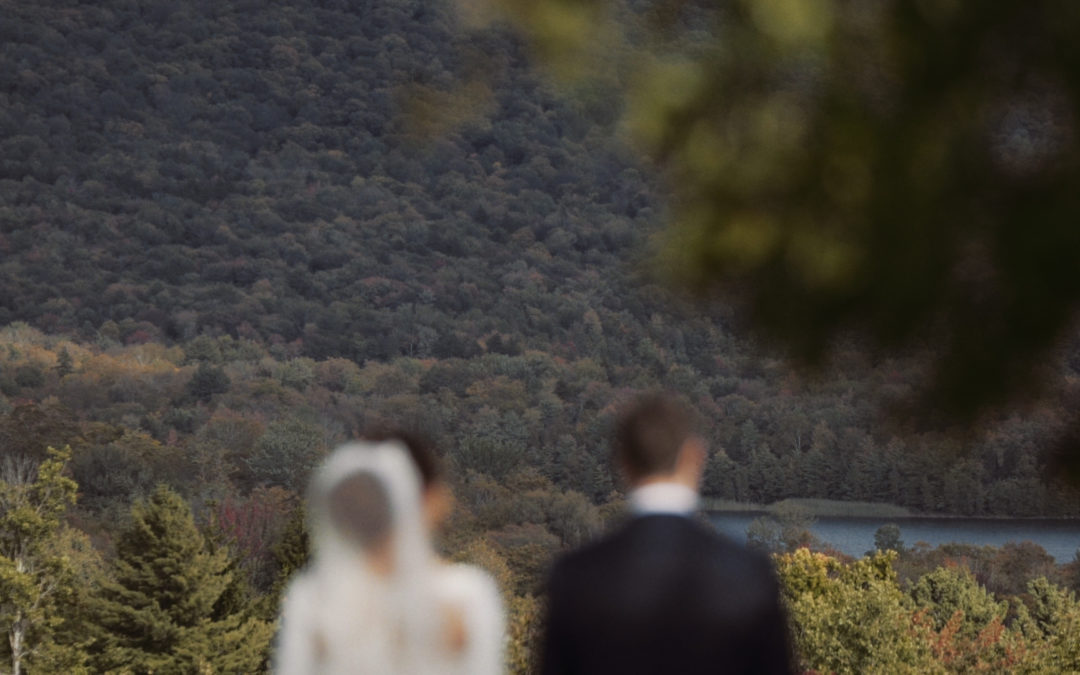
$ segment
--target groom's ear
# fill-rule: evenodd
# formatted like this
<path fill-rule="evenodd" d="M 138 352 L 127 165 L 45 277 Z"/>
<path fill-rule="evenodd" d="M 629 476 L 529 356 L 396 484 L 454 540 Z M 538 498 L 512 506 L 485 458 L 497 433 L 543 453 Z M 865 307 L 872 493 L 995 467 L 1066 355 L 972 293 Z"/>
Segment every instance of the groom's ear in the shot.
<path fill-rule="evenodd" d="M 680 447 L 676 460 L 675 473 L 681 476 L 686 480 L 695 484 L 699 483 L 704 473 L 708 455 L 706 444 L 702 438 L 696 435 L 692 435 L 685 439 Z"/>

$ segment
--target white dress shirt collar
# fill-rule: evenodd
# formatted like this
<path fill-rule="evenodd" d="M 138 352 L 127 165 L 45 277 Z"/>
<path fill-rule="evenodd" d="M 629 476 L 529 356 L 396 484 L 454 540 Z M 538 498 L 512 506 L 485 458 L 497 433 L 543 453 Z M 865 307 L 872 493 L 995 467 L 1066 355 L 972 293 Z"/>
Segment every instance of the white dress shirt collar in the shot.
<path fill-rule="evenodd" d="M 666 514 L 675 515 L 690 515 L 698 508 L 699 496 L 697 492 L 684 485 L 667 481 L 650 483 L 633 489 L 628 496 L 630 511 L 636 515 Z"/>

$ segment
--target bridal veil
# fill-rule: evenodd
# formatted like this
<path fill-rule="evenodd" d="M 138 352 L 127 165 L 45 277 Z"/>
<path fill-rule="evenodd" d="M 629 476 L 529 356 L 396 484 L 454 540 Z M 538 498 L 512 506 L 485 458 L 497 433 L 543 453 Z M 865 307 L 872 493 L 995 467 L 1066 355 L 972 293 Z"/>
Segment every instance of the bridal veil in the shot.
<path fill-rule="evenodd" d="M 309 524 L 312 546 L 311 565 L 291 582 L 284 601 L 275 671 L 282 674 L 334 673 L 431 673 L 440 672 L 438 650 L 441 613 L 433 586 L 435 562 L 420 518 L 420 477 L 404 449 L 394 441 L 376 443 L 353 443 L 337 449 L 313 476 L 308 496 Z"/>

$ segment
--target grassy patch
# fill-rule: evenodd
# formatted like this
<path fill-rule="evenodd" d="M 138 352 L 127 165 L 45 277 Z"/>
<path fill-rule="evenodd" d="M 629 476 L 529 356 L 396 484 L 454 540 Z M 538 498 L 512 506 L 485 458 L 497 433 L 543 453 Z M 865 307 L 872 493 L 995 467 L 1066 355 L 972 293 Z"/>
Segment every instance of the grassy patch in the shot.
<path fill-rule="evenodd" d="M 762 504 L 715 498 L 701 498 L 701 510 L 712 512 L 731 512 L 766 511 L 768 507 Z"/>
<path fill-rule="evenodd" d="M 867 502 L 850 502 L 826 499 L 804 498 L 782 500 L 770 505 L 764 509 L 774 514 L 777 509 L 785 505 L 795 506 L 807 512 L 812 516 L 819 517 L 905 518 L 912 515 L 909 509 L 895 504 Z"/>
<path fill-rule="evenodd" d="M 777 515 L 778 510 L 782 511 L 786 508 L 794 507 L 812 517 L 852 517 L 875 518 L 901 518 L 910 517 L 914 515 L 908 508 L 889 503 L 855 502 L 814 498 L 793 498 L 767 505 L 757 503 L 704 497 L 701 501 L 702 510 L 710 512 L 763 512 Z"/>

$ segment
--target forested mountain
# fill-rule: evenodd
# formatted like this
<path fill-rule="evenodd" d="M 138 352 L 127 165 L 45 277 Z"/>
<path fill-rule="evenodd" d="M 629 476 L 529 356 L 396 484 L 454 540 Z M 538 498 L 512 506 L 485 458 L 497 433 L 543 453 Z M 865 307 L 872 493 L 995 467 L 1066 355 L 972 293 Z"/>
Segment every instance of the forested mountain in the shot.
<path fill-rule="evenodd" d="M 270 8 L 243 2 L 165 3 L 6 3 L 0 43 L 0 210 L 0 325 L 21 319 L 47 333 L 102 347 L 151 343 L 186 346 L 183 363 L 222 362 L 221 339 L 282 360 L 343 358 L 359 366 L 411 358 L 414 387 L 388 390 L 414 398 L 401 412 L 434 409 L 421 399 L 439 398 L 448 413 L 424 421 L 454 449 L 474 433 L 533 461 L 559 483 L 601 499 L 610 485 L 590 478 L 602 473 L 605 409 L 632 391 L 659 386 L 680 390 L 708 421 L 719 466 L 708 489 L 718 496 L 765 502 L 792 495 L 895 501 L 921 510 L 1006 514 L 1076 513 L 1076 503 L 1034 486 L 1045 459 L 1040 440 L 1060 422 L 1060 411 L 1046 408 L 1001 423 L 965 456 L 952 451 L 961 442 L 934 433 L 901 434 L 876 422 L 875 403 L 909 390 L 907 366 L 842 358 L 827 385 L 811 387 L 732 337 L 721 308 L 685 309 L 640 279 L 645 244 L 664 209 L 647 170 L 621 149 L 611 126 L 618 100 L 602 91 L 571 99 L 555 94 L 530 68 L 521 46 L 499 29 L 466 30 L 445 3 L 280 3 Z M 32 395 L 34 378 L 16 370 L 43 366 L 12 357 L 0 375 L 7 400 Z M 475 397 L 493 386 L 514 390 L 490 396 L 498 405 L 479 404 Z M 360 422 L 371 405 L 362 397 L 353 402 Z M 568 461 L 589 467 L 585 472 L 563 469 Z M 160 437 L 169 429 L 137 425 Z"/>
<path fill-rule="evenodd" d="M 177 341 L 205 333 L 293 343 L 302 355 L 367 360 L 401 356 L 472 357 L 487 339 L 500 330 L 516 348 L 540 348 L 570 357 L 590 352 L 589 325 L 636 328 L 660 305 L 633 294 L 621 264 L 652 218 L 650 187 L 631 163 L 617 156 L 597 121 L 554 97 L 526 67 L 515 43 L 498 33 L 463 33 L 440 3 L 279 3 L 271 9 L 219 2 L 186 4 L 23 5 L 7 8 L 2 37 L 5 72 L 0 176 L 5 196 L 1 322 L 24 318 L 47 331 L 95 336 L 109 319 L 121 325 L 112 337 Z M 498 77 L 459 125 L 432 139 L 417 138 L 416 109 L 455 97 L 479 59 Z M 604 357 L 619 365 L 634 361 L 631 349 L 614 349 Z"/>

